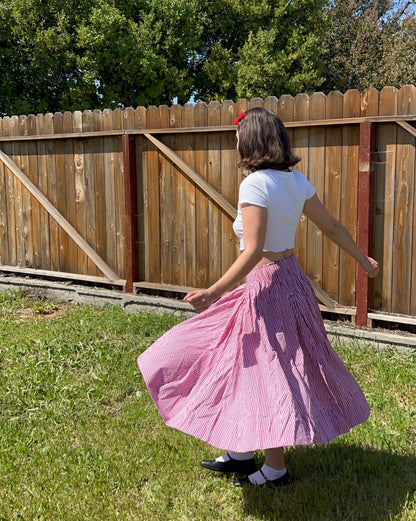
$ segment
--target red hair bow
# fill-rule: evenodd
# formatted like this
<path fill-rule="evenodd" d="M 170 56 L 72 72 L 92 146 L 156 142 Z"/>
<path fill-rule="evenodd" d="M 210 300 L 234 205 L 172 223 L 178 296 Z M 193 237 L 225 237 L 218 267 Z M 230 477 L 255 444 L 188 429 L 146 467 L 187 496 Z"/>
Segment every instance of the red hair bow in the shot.
<path fill-rule="evenodd" d="M 241 120 L 245 118 L 244 117 L 247 115 L 243 112 L 241 112 L 237 119 L 234 120 L 234 125 L 238 125 Z"/>

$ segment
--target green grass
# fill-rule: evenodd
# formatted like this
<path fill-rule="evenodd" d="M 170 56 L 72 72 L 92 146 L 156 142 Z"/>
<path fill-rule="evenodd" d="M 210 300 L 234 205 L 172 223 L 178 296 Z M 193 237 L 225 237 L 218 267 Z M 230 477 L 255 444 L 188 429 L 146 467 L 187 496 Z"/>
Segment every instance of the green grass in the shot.
<path fill-rule="evenodd" d="M 199 460 L 218 455 L 218 451 L 200 441 L 164 426 L 148 394 L 136 364 L 136 357 L 161 334 L 181 319 L 171 315 L 127 315 L 116 307 L 90 307 L 35 299 L 19 294 L 0 294 L 0 521 L 81 520 L 217 521 L 258 520 L 315 521 L 348 520 L 355 521 L 416 520 L 416 396 L 416 356 L 353 346 L 335 347 L 363 388 L 372 409 L 370 420 L 327 446 L 294 448 L 287 451 L 287 464 L 294 482 L 286 489 L 234 489 L 231 477 L 216 475 L 200 467 Z M 261 462 L 260 452 L 256 457 Z"/>

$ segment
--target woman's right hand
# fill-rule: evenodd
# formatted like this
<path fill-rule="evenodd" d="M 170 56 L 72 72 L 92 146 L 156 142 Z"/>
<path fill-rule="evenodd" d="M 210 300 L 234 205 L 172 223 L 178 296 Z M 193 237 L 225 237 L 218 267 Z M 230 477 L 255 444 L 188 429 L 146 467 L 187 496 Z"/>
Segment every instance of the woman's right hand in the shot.
<path fill-rule="evenodd" d="M 376 277 L 379 272 L 379 266 L 378 262 L 374 259 L 372 258 L 367 256 L 365 260 L 361 263 L 360 264 L 361 266 L 366 272 L 369 277 L 372 278 Z"/>

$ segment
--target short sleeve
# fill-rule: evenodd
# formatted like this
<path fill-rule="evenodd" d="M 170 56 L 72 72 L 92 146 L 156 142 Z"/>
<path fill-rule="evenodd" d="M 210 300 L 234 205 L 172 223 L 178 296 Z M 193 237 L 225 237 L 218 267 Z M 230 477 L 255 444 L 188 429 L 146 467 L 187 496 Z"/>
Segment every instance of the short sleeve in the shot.
<path fill-rule="evenodd" d="M 297 175 L 303 189 L 304 197 L 305 201 L 309 199 L 315 195 L 316 191 L 313 185 L 309 182 L 304 175 L 296 171 L 293 172 Z"/>
<path fill-rule="evenodd" d="M 306 188 L 305 200 L 309 199 L 315 195 L 316 191 L 313 185 L 305 178 L 306 184 L 305 188 Z"/>
<path fill-rule="evenodd" d="M 246 203 L 247 204 L 251 204 L 263 207 L 268 208 L 269 204 L 269 200 L 267 196 L 266 191 L 260 184 L 259 180 L 255 178 L 256 177 L 252 174 L 243 180 L 240 186 L 239 195 L 239 205 Z"/>

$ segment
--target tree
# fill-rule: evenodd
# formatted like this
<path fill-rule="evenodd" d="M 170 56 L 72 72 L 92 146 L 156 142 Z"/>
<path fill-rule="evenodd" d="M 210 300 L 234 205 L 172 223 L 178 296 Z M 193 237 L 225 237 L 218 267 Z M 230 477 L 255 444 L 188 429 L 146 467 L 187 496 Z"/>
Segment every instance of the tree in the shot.
<path fill-rule="evenodd" d="M 322 58 L 326 67 L 326 79 L 323 85 L 323 90 L 337 89 L 343 91 L 352 88 L 362 89 L 372 86 L 380 89 L 387 85 L 399 87 L 404 84 L 416 82 L 416 29 L 414 17 L 409 8 L 413 2 L 391 2 L 387 0 L 378 0 L 374 2 L 366 0 L 335 0 L 328 9 L 328 28 L 322 42 L 324 51 Z"/>
<path fill-rule="evenodd" d="M 175 95 L 182 102 L 188 100 L 192 91 L 192 78 L 189 74 L 195 59 L 195 47 L 201 33 L 196 0 L 82 0 L 7 0 L 0 3 L 0 67 L 2 82 L 0 89 L 0 112 L 5 114 L 86 109 L 171 102 Z"/>
<path fill-rule="evenodd" d="M 79 101 L 89 102 L 102 107 L 120 106 L 130 106 L 169 103 L 176 97 L 183 103 L 191 97 L 193 79 L 189 73 L 196 59 L 195 48 L 201 34 L 196 0 L 157 0 L 116 2 L 100 0 L 92 10 L 88 18 L 78 29 L 78 44 L 80 51 L 77 62 L 80 70 L 83 84 L 79 94 Z"/>
<path fill-rule="evenodd" d="M 323 68 L 320 59 L 320 39 L 326 14 L 323 9 L 326 4 L 326 0 L 294 0 L 290 1 L 248 0 L 216 0 L 202 2 L 205 14 L 203 46 L 199 50 L 199 54 L 202 58 L 195 84 L 196 96 L 204 100 L 274 95 L 312 90 L 323 81 Z"/>

